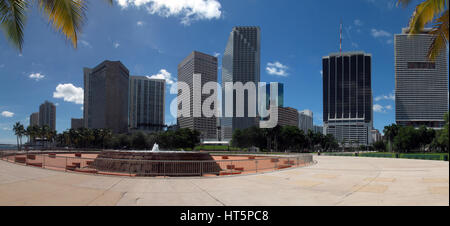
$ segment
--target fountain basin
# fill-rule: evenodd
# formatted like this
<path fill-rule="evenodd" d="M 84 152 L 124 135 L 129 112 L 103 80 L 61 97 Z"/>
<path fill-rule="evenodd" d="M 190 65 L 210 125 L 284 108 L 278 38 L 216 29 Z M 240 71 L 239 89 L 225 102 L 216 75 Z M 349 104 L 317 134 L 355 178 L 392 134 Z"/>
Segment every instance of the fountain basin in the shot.
<path fill-rule="evenodd" d="M 97 156 L 92 165 L 96 170 L 103 171 L 135 174 L 138 176 L 156 176 L 160 175 L 179 176 L 201 176 L 204 174 L 219 174 L 221 170 L 220 166 L 218 164 L 209 153 L 201 152 L 189 152 L 167 151 L 150 152 L 128 151 L 104 151 Z"/>

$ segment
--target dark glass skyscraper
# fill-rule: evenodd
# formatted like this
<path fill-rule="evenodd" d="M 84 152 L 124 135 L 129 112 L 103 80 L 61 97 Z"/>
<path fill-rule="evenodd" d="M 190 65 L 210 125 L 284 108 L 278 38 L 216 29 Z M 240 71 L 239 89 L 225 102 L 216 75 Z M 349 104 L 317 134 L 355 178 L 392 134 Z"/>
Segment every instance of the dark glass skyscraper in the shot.
<path fill-rule="evenodd" d="M 324 132 L 327 134 L 333 134 L 340 142 L 345 141 L 347 143 L 368 145 L 371 141 L 370 132 L 372 128 L 373 120 L 371 77 L 371 55 L 360 52 L 349 52 L 347 53 L 338 53 L 323 57 L 323 112 Z"/>
<path fill-rule="evenodd" d="M 223 57 L 222 68 L 222 91 L 225 92 L 225 83 L 233 83 L 240 82 L 245 85 L 248 82 L 253 82 L 256 89 L 256 96 L 260 80 L 260 27 L 234 27 L 230 34 Z M 231 140 L 233 132 L 237 129 L 244 129 L 258 125 L 258 117 L 249 117 L 248 110 L 248 94 L 247 92 L 242 96 L 237 97 L 234 90 L 233 99 L 233 117 L 223 117 L 222 120 L 222 140 Z M 244 98 L 244 117 L 236 117 L 236 98 Z M 222 114 L 224 115 L 226 111 L 225 100 L 225 94 L 222 99 Z M 257 107 L 258 99 L 256 98 L 255 108 Z"/>
<path fill-rule="evenodd" d="M 128 69 L 119 61 L 104 61 L 93 69 L 85 68 L 84 71 L 84 116 L 84 123 L 86 128 L 110 129 L 115 133 L 126 133 L 128 130 L 128 107 L 129 73 Z"/>
<path fill-rule="evenodd" d="M 130 76 L 129 92 L 129 122 L 131 130 L 138 130 L 152 132 L 163 131 L 165 124 L 164 116 L 165 108 L 165 79 L 154 79 L 143 76 Z"/>
<path fill-rule="evenodd" d="M 39 115 L 38 113 L 39 121 L 39 126 L 43 126 L 45 125 L 49 126 L 52 130 L 55 130 L 56 128 L 56 106 L 52 103 L 48 101 L 45 101 L 44 103 L 40 105 L 39 110 Z"/>

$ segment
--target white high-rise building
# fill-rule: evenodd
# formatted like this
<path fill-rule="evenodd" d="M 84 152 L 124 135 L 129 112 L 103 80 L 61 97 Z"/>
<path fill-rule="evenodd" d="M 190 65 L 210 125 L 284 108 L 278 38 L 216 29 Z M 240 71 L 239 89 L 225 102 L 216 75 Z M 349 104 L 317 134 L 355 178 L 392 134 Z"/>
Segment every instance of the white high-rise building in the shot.
<path fill-rule="evenodd" d="M 402 33 L 395 35 L 395 80 L 396 124 L 404 126 L 411 126 L 418 127 L 422 125 L 432 128 L 442 128 L 445 124 L 443 116 L 449 110 L 448 93 L 448 53 L 445 47 L 434 62 L 430 61 L 427 56 L 428 51 L 434 37 L 428 33 L 431 29 L 425 29 L 421 34 L 409 35 L 409 30 L 405 28 Z"/>
<path fill-rule="evenodd" d="M 301 131 L 302 129 L 305 134 L 308 133 L 309 130 L 313 130 L 313 112 L 310 110 L 302 110 L 304 111 L 299 111 L 299 124 L 298 126 Z"/>

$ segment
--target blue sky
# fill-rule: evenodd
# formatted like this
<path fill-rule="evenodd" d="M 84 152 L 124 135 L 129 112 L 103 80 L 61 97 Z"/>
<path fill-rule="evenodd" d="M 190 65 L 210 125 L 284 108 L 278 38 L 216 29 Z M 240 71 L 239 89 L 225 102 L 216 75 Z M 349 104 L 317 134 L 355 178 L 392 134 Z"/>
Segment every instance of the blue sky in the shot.
<path fill-rule="evenodd" d="M 381 131 L 385 125 L 395 122 L 395 102 L 393 97 L 395 82 L 393 36 L 406 26 L 417 1 L 413 1 L 409 8 L 395 7 L 396 0 L 277 0 L 193 0 L 189 1 L 169 0 L 121 0 L 112 7 L 99 0 L 91 0 L 88 5 L 87 20 L 79 39 L 78 49 L 74 49 L 62 35 L 55 32 L 36 8 L 30 9 L 25 31 L 25 44 L 22 55 L 0 34 L 0 143 L 15 143 L 16 139 L 11 129 L 15 122 L 20 121 L 27 127 L 30 113 L 37 111 L 40 104 L 47 100 L 57 104 L 56 128 L 59 133 L 70 127 L 70 118 L 82 118 L 83 67 L 93 67 L 105 60 L 120 60 L 130 71 L 130 75 L 164 76 L 168 82 L 176 80 L 178 63 L 192 51 L 196 50 L 209 54 L 222 56 L 230 32 L 233 26 L 248 25 L 261 27 L 261 82 L 281 82 L 285 84 L 285 105 L 300 110 L 309 109 L 314 112 L 314 123 L 322 125 L 322 98 L 321 57 L 339 51 L 339 24 L 341 19 L 344 24 L 343 51 L 363 51 L 373 55 L 372 85 L 374 100 L 374 126 Z M 174 97 L 167 88 L 166 105 L 166 123 L 171 125 L 175 120 L 170 114 L 170 103 Z"/>

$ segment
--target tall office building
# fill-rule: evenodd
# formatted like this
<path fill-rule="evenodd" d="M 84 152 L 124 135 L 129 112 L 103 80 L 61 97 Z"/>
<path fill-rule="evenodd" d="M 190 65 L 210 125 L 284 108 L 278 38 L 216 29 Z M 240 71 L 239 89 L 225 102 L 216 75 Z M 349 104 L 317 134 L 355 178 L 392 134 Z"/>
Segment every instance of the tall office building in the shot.
<path fill-rule="evenodd" d="M 363 52 L 350 52 L 346 53 L 338 53 L 323 57 L 323 108 L 324 134 L 332 134 L 340 142 L 356 145 L 367 145 L 371 143 L 371 131 L 373 123 L 373 107 L 371 81 L 371 55 Z"/>
<path fill-rule="evenodd" d="M 30 126 L 39 126 L 39 112 L 34 112 L 36 113 L 32 113 L 30 116 Z"/>
<path fill-rule="evenodd" d="M 278 123 L 276 123 L 280 126 L 293 126 L 298 127 L 299 121 L 299 115 L 298 110 L 290 107 L 278 107 Z M 271 116 L 273 115 L 275 114 L 271 114 Z"/>
<path fill-rule="evenodd" d="M 85 128 L 111 129 L 115 133 L 126 133 L 128 130 L 128 100 L 129 78 L 129 70 L 119 61 L 104 61 L 93 69 L 85 68 L 84 71 L 84 82 L 85 86 L 84 95 L 84 112 Z"/>
<path fill-rule="evenodd" d="M 39 110 L 39 126 L 41 126 L 48 125 L 52 130 L 56 130 L 56 106 L 52 103 L 48 101 L 45 101 L 44 103 L 40 105 Z"/>
<path fill-rule="evenodd" d="M 265 100 L 259 99 L 260 104 L 258 106 L 260 116 L 264 115 L 268 115 L 267 114 L 268 109 L 270 109 L 270 101 L 274 102 L 275 106 L 282 107 L 284 106 L 284 84 L 282 83 L 278 83 L 277 89 L 278 93 L 278 95 L 273 97 L 271 95 L 271 84 L 269 83 L 264 86 L 260 86 L 259 88 L 261 89 L 265 89 L 266 91 L 266 96 Z M 265 120 L 269 118 L 269 116 L 265 117 L 261 117 L 260 120 Z M 265 101 L 265 110 L 263 107 L 262 101 Z"/>
<path fill-rule="evenodd" d="M 313 127 L 313 131 L 316 133 L 320 133 L 323 134 L 323 126 L 314 125 Z"/>
<path fill-rule="evenodd" d="M 79 129 L 84 127 L 84 122 L 82 121 L 85 121 L 81 118 L 82 119 L 72 118 L 71 121 L 71 129 Z"/>
<path fill-rule="evenodd" d="M 225 83 L 231 83 L 242 82 L 244 85 L 248 82 L 253 82 L 256 89 L 256 94 L 255 112 L 257 112 L 258 100 L 257 96 L 260 79 L 260 27 L 234 27 L 230 34 L 222 61 L 222 89 L 224 94 L 225 88 Z M 222 136 L 223 140 L 232 140 L 232 133 L 237 129 L 245 129 L 253 126 L 257 126 L 259 121 L 258 117 L 251 117 L 248 113 L 248 93 L 237 96 L 234 90 L 233 99 L 233 117 L 222 117 Z M 244 98 L 244 117 L 236 117 L 236 98 Z M 226 109 L 225 102 L 225 93 L 222 99 L 222 115 L 225 116 Z"/>
<path fill-rule="evenodd" d="M 299 122 L 298 126 L 301 131 L 302 129 L 305 134 L 308 133 L 309 130 L 313 130 L 314 129 L 313 124 L 313 112 L 310 110 L 305 110 L 298 112 L 299 116 Z"/>
<path fill-rule="evenodd" d="M 152 132 L 163 131 L 165 123 L 164 117 L 165 117 L 165 79 L 152 79 L 145 76 L 130 76 L 129 92 L 129 119 L 130 129 Z"/>
<path fill-rule="evenodd" d="M 178 104 L 182 101 L 186 103 L 190 102 L 190 113 L 188 117 L 181 117 L 177 118 L 179 127 L 182 128 L 189 128 L 201 132 L 201 140 L 217 140 L 217 117 L 205 117 L 202 112 L 202 106 L 200 106 L 200 117 L 194 117 L 194 101 L 193 78 L 193 74 L 201 74 L 200 86 L 197 91 L 201 94 L 201 100 L 200 105 L 203 105 L 204 101 L 212 95 L 208 94 L 202 94 L 202 87 L 209 82 L 217 82 L 218 65 L 217 58 L 194 50 L 190 55 L 185 58 L 178 66 L 178 82 L 183 82 L 189 85 L 190 89 L 190 96 L 188 97 L 179 92 L 178 97 Z M 213 104 L 209 109 L 214 109 Z M 217 93 L 215 93 L 216 96 L 217 99 Z"/>
<path fill-rule="evenodd" d="M 395 62 L 396 78 L 395 91 L 396 113 L 396 121 L 398 125 L 418 127 L 422 125 L 433 128 L 442 128 L 445 123 L 443 117 L 445 113 L 449 110 L 448 97 L 448 52 L 444 49 L 434 62 L 430 61 L 427 57 L 427 54 L 434 37 L 428 33 L 431 29 L 425 29 L 423 33 L 409 36 L 409 30 L 405 28 L 402 33 L 395 35 Z"/>

